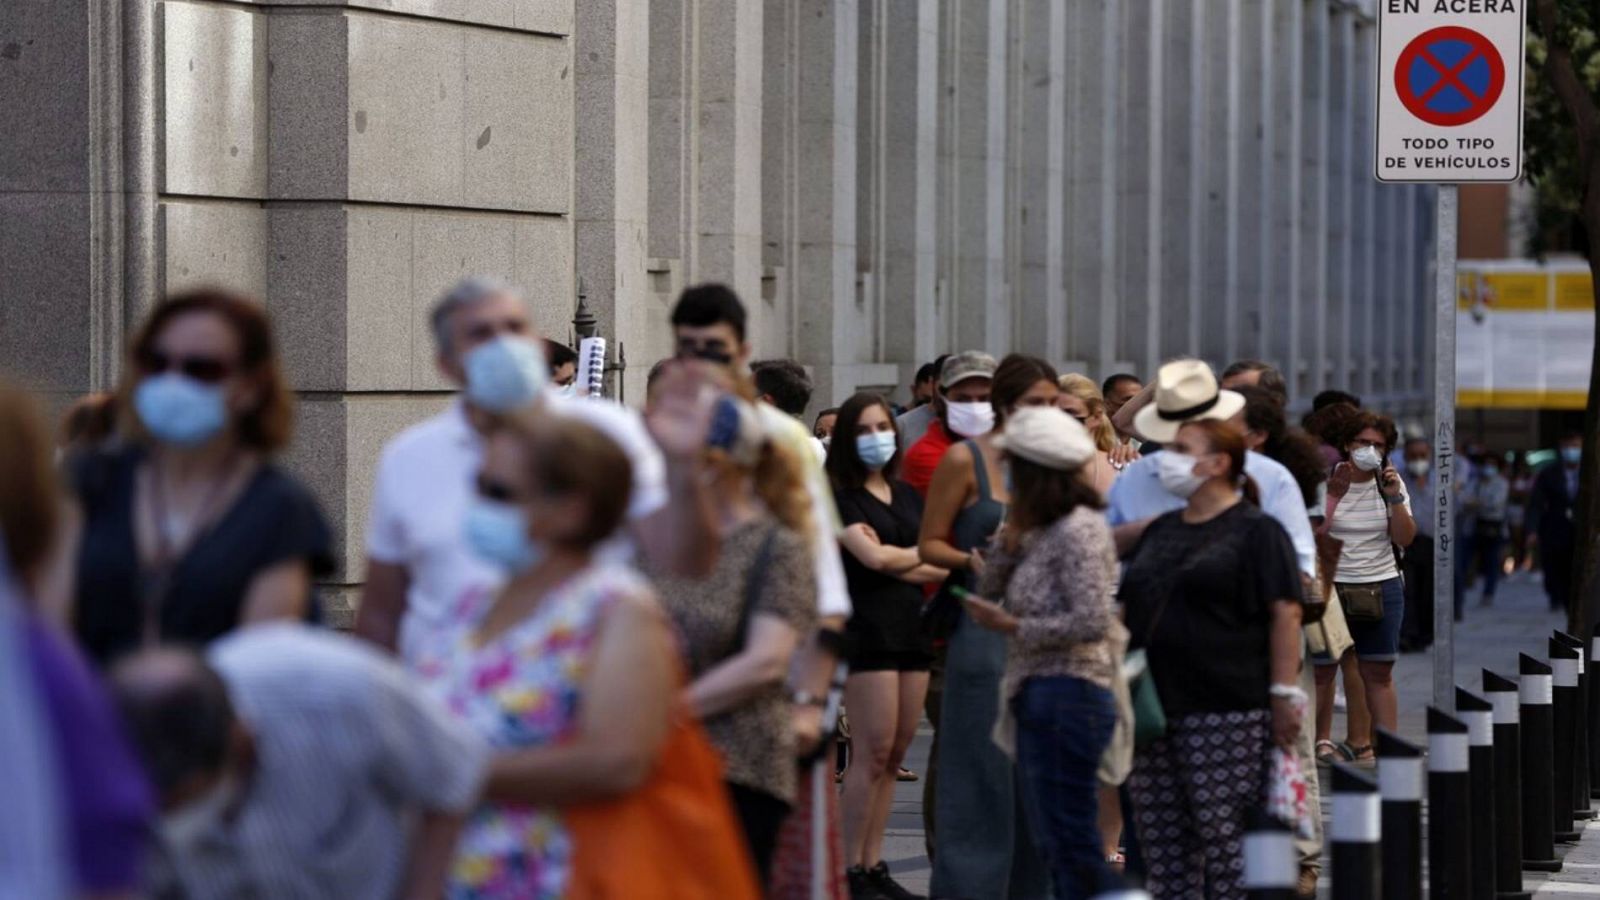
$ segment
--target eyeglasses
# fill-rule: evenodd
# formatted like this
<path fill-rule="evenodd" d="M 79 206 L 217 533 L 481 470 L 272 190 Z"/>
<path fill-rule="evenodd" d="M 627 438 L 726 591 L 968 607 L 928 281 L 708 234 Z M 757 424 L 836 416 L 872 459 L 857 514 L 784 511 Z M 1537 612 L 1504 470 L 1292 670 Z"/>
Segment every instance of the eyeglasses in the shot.
<path fill-rule="evenodd" d="M 199 356 L 172 356 L 157 350 L 147 350 L 139 354 L 138 365 L 144 375 L 156 375 L 171 371 L 176 371 L 199 382 L 216 383 L 226 379 L 233 371 L 234 367 L 228 363 L 213 357 Z"/>

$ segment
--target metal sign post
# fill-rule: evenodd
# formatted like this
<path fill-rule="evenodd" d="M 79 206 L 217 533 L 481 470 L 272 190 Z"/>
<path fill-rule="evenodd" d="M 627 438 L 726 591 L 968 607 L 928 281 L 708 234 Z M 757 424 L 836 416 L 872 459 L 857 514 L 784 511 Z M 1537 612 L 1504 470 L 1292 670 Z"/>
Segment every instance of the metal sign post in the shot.
<path fill-rule="evenodd" d="M 1442 709 L 1454 709 L 1454 586 L 1457 549 L 1455 545 L 1455 435 L 1457 291 L 1456 287 L 1458 187 L 1452 183 L 1437 186 L 1435 220 L 1435 336 L 1433 482 L 1435 504 L 1433 688 L 1434 705 Z"/>
<path fill-rule="evenodd" d="M 1375 79 L 1374 175 L 1379 182 L 1436 184 L 1435 245 L 1435 335 L 1433 483 L 1436 510 L 1434 571 L 1433 702 L 1442 711 L 1454 710 L 1454 589 L 1456 574 L 1455 488 L 1463 470 L 1456 463 L 1456 369 L 1458 184 L 1466 182 L 1511 182 L 1521 174 L 1526 22 L 1513 3 L 1425 3 L 1420 0 L 1382 0 L 1377 4 L 1378 46 Z"/>

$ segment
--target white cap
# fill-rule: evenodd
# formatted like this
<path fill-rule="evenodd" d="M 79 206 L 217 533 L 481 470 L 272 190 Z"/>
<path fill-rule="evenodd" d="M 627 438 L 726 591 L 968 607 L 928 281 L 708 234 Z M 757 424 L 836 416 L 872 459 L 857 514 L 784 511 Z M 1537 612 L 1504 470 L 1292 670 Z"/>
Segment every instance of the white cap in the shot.
<path fill-rule="evenodd" d="M 1003 433 L 995 439 L 995 445 L 1009 454 L 1048 468 L 1063 470 L 1077 469 L 1090 460 L 1096 452 L 1094 441 L 1081 423 L 1055 406 L 1042 407 L 1023 407 L 1007 418 Z"/>

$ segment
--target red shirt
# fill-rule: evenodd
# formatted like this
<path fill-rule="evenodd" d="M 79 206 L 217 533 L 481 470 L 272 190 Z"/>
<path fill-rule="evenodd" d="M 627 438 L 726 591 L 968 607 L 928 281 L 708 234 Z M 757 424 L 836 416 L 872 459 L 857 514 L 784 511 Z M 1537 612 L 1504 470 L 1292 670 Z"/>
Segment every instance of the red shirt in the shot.
<path fill-rule="evenodd" d="M 944 429 L 941 422 L 935 418 L 921 438 L 906 451 L 901 467 L 901 479 L 910 485 L 925 499 L 935 471 L 944 454 L 954 442 Z"/>

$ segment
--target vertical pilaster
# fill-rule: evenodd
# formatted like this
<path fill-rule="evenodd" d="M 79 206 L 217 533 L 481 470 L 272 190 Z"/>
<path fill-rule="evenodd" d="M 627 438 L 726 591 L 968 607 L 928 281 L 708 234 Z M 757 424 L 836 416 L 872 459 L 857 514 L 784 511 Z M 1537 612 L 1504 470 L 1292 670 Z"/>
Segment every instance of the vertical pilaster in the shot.
<path fill-rule="evenodd" d="M 761 295 L 761 173 L 763 4 L 736 0 L 697 0 L 694 19 L 692 52 L 686 58 L 695 83 L 692 88 L 693 134 L 687 150 L 693 177 L 687 233 L 690 241 L 686 269 L 686 282 L 720 281 L 728 284 L 745 299 L 758 326 L 766 315 L 756 301 Z"/>
<path fill-rule="evenodd" d="M 1119 102 L 1125 113 L 1117 149 L 1121 164 L 1118 170 L 1119 218 L 1122 247 L 1120 281 L 1123 290 L 1121 357 L 1145 373 L 1153 373 L 1162 361 L 1164 277 L 1167 253 L 1164 233 L 1167 182 L 1165 176 L 1167 150 L 1165 121 L 1167 5 L 1153 0 L 1123 0 L 1118 23 L 1123 47 Z"/>
<path fill-rule="evenodd" d="M 1323 367 L 1314 376 L 1322 384 L 1356 390 L 1351 368 L 1350 333 L 1354 300 L 1354 251 L 1357 244 L 1356 189 L 1354 182 L 1354 126 L 1353 17 L 1347 8 L 1330 4 L 1323 14 L 1327 22 L 1328 65 L 1327 70 L 1327 199 L 1326 307 L 1321 344 Z"/>
<path fill-rule="evenodd" d="M 1295 33 L 1301 43 L 1300 92 L 1298 99 L 1301 134 L 1298 150 L 1300 173 L 1300 226 L 1299 281 L 1295 308 L 1299 315 L 1299 389 L 1304 393 L 1313 393 L 1327 383 L 1327 330 L 1331 315 L 1328 297 L 1329 185 L 1328 171 L 1329 129 L 1329 16 L 1325 0 L 1301 0 L 1295 5 L 1304 15 Z"/>
<path fill-rule="evenodd" d="M 1067 195 L 1065 184 L 1068 100 L 1067 7 L 1051 0 L 1023 0 L 1017 5 L 1016 44 L 1020 51 L 1015 152 L 1020 161 L 1014 224 L 1019 264 L 1013 291 L 1016 313 L 1014 349 L 1059 363 L 1062 359 L 1067 321 L 1067 295 L 1063 270 L 1063 255 L 1078 261 L 1079 253 L 1063 254 L 1068 245 L 1064 230 Z M 1082 4 L 1077 25 L 1082 32 L 1100 34 L 1098 15 L 1103 9 L 1098 1 Z M 1093 254 L 1092 265 L 1099 267 L 1096 247 L 1079 245 L 1072 249 Z M 1080 158 L 1082 174 L 1096 169 L 1087 158 Z M 1085 301 L 1095 305 L 1094 292 L 1085 291 Z M 1098 112 L 1098 96 L 1086 112 Z M 1088 64 L 1080 56 L 1073 64 Z"/>
<path fill-rule="evenodd" d="M 1200 289 L 1193 311 L 1198 353 L 1221 367 L 1238 358 L 1241 326 L 1239 288 L 1240 271 L 1239 242 L 1242 214 L 1239 192 L 1241 59 L 1243 45 L 1241 0 L 1212 0 L 1204 4 L 1207 13 L 1197 26 L 1202 42 L 1197 57 L 1204 61 L 1198 87 L 1208 101 L 1201 123 L 1202 137 L 1200 158 L 1205 159 L 1203 193 L 1199 207 Z"/>
<path fill-rule="evenodd" d="M 667 300 L 654 294 L 646 280 L 649 220 L 649 142 L 638 135 L 649 133 L 649 8 L 627 0 L 588 0 L 575 6 L 574 37 L 575 89 L 585 112 L 575 118 L 574 193 L 575 271 L 584 282 L 591 309 L 601 321 L 601 332 L 623 347 L 634 362 L 625 373 L 624 397 L 642 399 L 649 363 L 671 352 L 665 322 Z"/>
<path fill-rule="evenodd" d="M 943 5 L 950 33 L 946 51 L 951 54 L 947 76 L 950 86 L 944 104 L 949 127 L 950 171 L 948 183 L 951 194 L 948 211 L 951 348 L 1002 351 L 1009 347 L 1011 310 L 1004 280 L 1006 224 L 1005 210 L 1006 182 L 1007 0 L 959 0 Z"/>
<path fill-rule="evenodd" d="M 1271 211 L 1279 185 L 1272 181 L 1270 144 L 1267 132 L 1272 87 L 1267 82 L 1270 64 L 1263 46 L 1271 25 L 1266 0 L 1242 0 L 1235 12 L 1238 62 L 1229 68 L 1233 74 L 1231 92 L 1236 101 L 1237 156 L 1234 166 L 1232 204 L 1236 206 L 1237 229 L 1234 241 L 1236 314 L 1226 355 L 1231 359 L 1250 358 L 1271 359 L 1262 322 L 1264 311 L 1271 302 L 1267 290 L 1271 266 Z"/>

